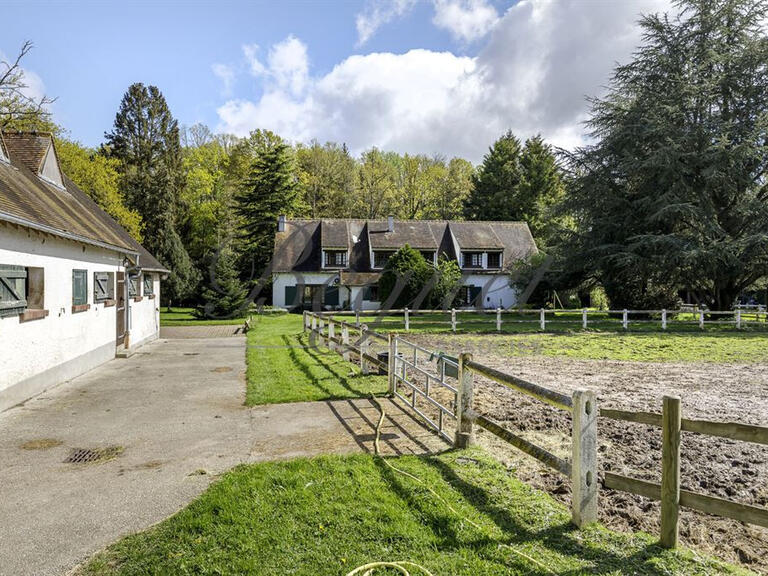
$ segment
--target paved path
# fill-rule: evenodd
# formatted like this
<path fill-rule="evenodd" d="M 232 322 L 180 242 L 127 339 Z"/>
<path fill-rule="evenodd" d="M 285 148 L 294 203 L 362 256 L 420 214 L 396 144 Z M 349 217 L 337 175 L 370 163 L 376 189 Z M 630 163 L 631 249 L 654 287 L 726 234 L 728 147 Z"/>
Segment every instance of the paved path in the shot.
<path fill-rule="evenodd" d="M 242 337 L 244 336 L 242 323 L 238 325 L 211 325 L 189 326 L 162 326 L 160 330 L 160 337 L 166 339 L 187 339 L 210 338 L 220 338 L 234 336 Z"/>
<path fill-rule="evenodd" d="M 203 491 L 217 475 L 242 462 L 372 449 L 373 431 L 379 414 L 369 400 L 289 404 L 244 408 L 244 338 L 159 340 L 144 347 L 130 358 L 115 360 L 0 415 L 0 576 L 63 574 L 98 550 L 122 536 L 146 528 L 179 510 Z M 422 453 L 447 447 L 397 406 L 387 401 L 388 419 L 383 430 L 383 448 L 389 453 Z M 64 463 L 75 448 L 95 449 L 119 445 L 124 452 L 108 462 L 85 464 Z"/>

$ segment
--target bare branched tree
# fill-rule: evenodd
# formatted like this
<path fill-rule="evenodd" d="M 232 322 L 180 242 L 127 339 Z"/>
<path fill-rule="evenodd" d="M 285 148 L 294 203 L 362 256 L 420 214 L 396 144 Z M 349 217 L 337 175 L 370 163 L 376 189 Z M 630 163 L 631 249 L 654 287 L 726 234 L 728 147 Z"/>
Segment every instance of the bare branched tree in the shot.
<path fill-rule="evenodd" d="M 32 49 L 34 45 L 31 41 L 25 41 L 14 60 L 0 60 L 0 128 L 4 128 L 14 124 L 34 122 L 47 123 L 50 119 L 49 105 L 56 100 L 45 95 L 35 96 L 30 94 L 29 89 L 21 63 L 24 58 Z"/>

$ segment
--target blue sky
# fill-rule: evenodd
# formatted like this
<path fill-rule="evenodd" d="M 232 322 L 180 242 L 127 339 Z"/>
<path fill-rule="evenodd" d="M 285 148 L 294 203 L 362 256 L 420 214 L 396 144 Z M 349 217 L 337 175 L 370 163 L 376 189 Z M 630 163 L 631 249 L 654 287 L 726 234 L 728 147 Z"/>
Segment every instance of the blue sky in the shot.
<path fill-rule="evenodd" d="M 53 106 L 54 118 L 86 145 L 98 145 L 111 126 L 122 94 L 133 81 L 157 85 L 165 95 L 173 113 L 182 124 L 206 123 L 213 129 L 242 135 L 255 128 L 270 128 L 293 141 L 324 140 L 345 141 L 356 152 L 373 145 L 405 152 L 464 156 L 477 161 L 495 137 L 510 127 L 524 137 L 539 132 L 558 145 L 573 146 L 584 140 L 582 123 L 587 112 L 584 96 L 599 94 L 615 62 L 625 60 L 638 40 L 635 23 L 638 13 L 665 7 L 664 0 L 591 1 L 525 0 L 517 3 L 488 0 L 366 0 L 358 2 L 21 2 L 4 0 L 2 10 L 4 25 L 0 53 L 12 57 L 26 39 L 32 40 L 36 46 L 23 63 L 34 88 L 58 99 Z"/>

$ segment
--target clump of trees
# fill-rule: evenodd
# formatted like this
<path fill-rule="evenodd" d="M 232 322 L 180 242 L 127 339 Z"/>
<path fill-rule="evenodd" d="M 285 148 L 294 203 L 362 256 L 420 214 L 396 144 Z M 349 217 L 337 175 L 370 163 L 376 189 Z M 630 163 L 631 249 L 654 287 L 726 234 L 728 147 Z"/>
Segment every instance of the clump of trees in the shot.
<path fill-rule="evenodd" d="M 429 263 L 419 251 L 406 244 L 389 258 L 378 283 L 381 301 L 385 303 L 385 308 L 436 308 L 450 305 L 457 293 L 461 282 L 461 270 L 456 262 L 442 257 L 436 266 Z"/>

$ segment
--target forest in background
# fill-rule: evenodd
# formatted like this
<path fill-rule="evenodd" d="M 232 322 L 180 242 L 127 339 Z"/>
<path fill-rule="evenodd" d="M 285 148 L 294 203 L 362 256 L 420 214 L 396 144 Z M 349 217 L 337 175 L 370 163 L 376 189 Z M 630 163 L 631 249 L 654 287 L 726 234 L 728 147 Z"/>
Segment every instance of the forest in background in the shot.
<path fill-rule="evenodd" d="M 523 140 L 508 131 L 492 144 L 478 167 L 461 158 L 389 152 L 371 148 L 354 157 L 342 143 L 290 143 L 268 130 L 255 130 L 246 138 L 214 134 L 206 126 L 179 127 L 158 87 L 132 84 L 117 107 L 114 124 L 99 149 L 88 149 L 71 140 L 49 115 L 47 98 L 34 101 L 25 96 L 23 71 L 20 64 L 32 44 L 24 45 L 17 60 L 0 69 L 0 127 L 4 130 L 27 129 L 49 130 L 55 133 L 62 169 L 164 263 L 172 272 L 165 288 L 165 302 L 208 304 L 207 312 L 218 313 L 239 306 L 248 291 L 264 296 L 277 216 L 382 218 L 523 220 L 529 224 L 541 253 L 510 273 L 512 283 L 539 282 L 529 301 L 540 304 L 556 291 L 569 291 L 585 300 L 592 289 L 603 288 L 613 308 L 674 308 L 684 295 L 716 309 L 728 309 L 743 293 L 764 288 L 768 267 L 768 41 L 763 24 L 768 17 L 768 4 L 762 0 L 680 1 L 671 14 L 649 14 L 639 20 L 643 39 L 631 62 L 617 66 L 604 97 L 592 99 L 587 145 L 572 151 L 554 150 L 535 134 Z"/>

